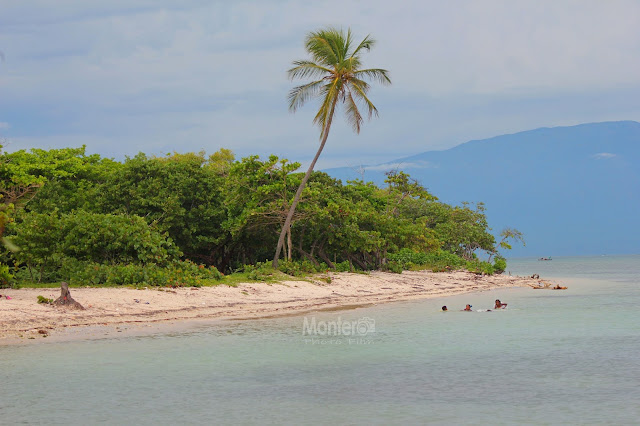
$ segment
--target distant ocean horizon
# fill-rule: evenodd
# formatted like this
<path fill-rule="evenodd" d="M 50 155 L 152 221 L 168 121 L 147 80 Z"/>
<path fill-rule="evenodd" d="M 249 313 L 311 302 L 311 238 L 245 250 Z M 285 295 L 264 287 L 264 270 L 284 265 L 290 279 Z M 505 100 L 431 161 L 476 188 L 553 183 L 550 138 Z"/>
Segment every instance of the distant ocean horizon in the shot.
<path fill-rule="evenodd" d="M 183 331 L 134 337 L 0 347 L 0 423 L 91 424 L 260 424 L 519 423 L 586 423 L 635 424 L 640 414 L 640 270 L 640 255 L 556 257 L 551 261 L 540 261 L 534 258 L 510 259 L 508 269 L 514 275 L 538 274 L 543 278 L 560 280 L 569 290 L 558 291 L 517 288 L 414 301 L 389 303 L 362 308 L 257 320 L 214 322 Z M 349 333 L 336 334 L 332 326 L 348 322 L 355 325 Z M 509 304 L 506 310 L 492 310 L 495 298 Z M 474 312 L 461 312 L 465 304 L 471 304 Z M 441 312 L 441 305 L 448 305 L 449 312 Z"/>

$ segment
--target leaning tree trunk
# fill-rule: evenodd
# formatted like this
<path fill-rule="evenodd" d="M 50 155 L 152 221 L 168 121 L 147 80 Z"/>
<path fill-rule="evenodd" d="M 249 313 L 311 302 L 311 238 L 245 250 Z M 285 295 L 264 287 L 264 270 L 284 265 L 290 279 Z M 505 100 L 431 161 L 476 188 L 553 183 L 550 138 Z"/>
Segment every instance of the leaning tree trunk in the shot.
<path fill-rule="evenodd" d="M 304 188 L 324 147 L 327 140 L 335 108 L 338 98 L 336 97 L 333 102 L 325 130 L 318 150 L 310 165 L 297 190 L 295 196 L 280 234 L 274 258 L 272 264 L 273 268 L 277 268 L 285 237 L 291 226 L 291 223 L 295 210 L 300 199 Z"/>
<path fill-rule="evenodd" d="M 76 309 L 84 310 L 85 308 L 71 297 L 67 282 L 61 282 L 61 296 L 52 303 L 56 306 L 61 306 L 69 308 Z"/>

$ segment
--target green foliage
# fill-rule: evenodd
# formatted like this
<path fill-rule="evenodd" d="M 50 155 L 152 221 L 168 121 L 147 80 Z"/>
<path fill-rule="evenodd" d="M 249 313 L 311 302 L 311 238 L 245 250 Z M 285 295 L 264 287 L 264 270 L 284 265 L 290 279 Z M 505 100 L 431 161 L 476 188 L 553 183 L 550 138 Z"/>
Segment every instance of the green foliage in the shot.
<path fill-rule="evenodd" d="M 310 59 L 293 61 L 294 67 L 288 70 L 289 79 L 312 79 L 292 89 L 288 95 L 290 111 L 294 112 L 305 104 L 309 99 L 316 98 L 321 102 L 313 122 L 320 127 L 320 143 L 317 153 L 300 183 L 282 224 L 273 262 L 275 268 L 278 264 L 281 250 L 285 242 L 285 235 L 291 237 L 294 213 L 301 198 L 302 193 L 327 140 L 337 105 L 341 103 L 347 120 L 355 132 L 359 133 L 364 119 L 359 108 L 366 108 L 369 118 L 377 114 L 377 109 L 367 95 L 371 86 L 369 82 L 377 82 L 383 84 L 392 84 L 387 71 L 379 68 L 362 68 L 361 55 L 375 46 L 375 40 L 368 36 L 359 44 L 355 45 L 350 29 L 345 33 L 342 29 L 328 28 L 306 34 L 305 47 Z M 291 243 L 289 243 L 288 259 L 291 259 Z"/>
<path fill-rule="evenodd" d="M 204 259 L 211 256 L 213 248 L 224 236 L 220 226 L 225 217 L 221 199 L 221 187 L 223 177 L 220 172 L 221 162 L 216 159 L 216 166 L 209 166 L 203 153 L 175 154 L 163 158 L 149 158 L 143 154 L 127 159 L 122 166 L 115 170 L 98 189 L 99 196 L 95 201 L 94 209 L 102 213 L 117 213 L 131 216 L 135 215 L 143 217 L 161 233 L 166 232 L 178 248 L 187 256 Z"/>
<path fill-rule="evenodd" d="M 7 265 L 0 263 L 0 288 L 7 288 L 11 286 L 11 283 L 14 279 L 14 275 L 10 273 L 10 267 Z"/>
<path fill-rule="evenodd" d="M 97 191 L 98 185 L 103 182 L 116 170 L 122 165 L 110 159 L 105 159 L 96 154 L 87 156 L 84 147 L 78 148 L 69 148 L 47 151 L 33 148 L 30 152 L 20 151 L 9 155 L 11 164 L 20 166 L 24 173 L 38 183 L 37 191 L 25 207 L 28 211 L 44 213 L 56 210 L 67 213 L 77 209 L 90 209 L 98 196 Z"/>
<path fill-rule="evenodd" d="M 526 246 L 523 233 L 516 229 L 507 227 L 500 232 L 500 236 L 502 238 L 498 245 L 504 249 L 511 249 L 512 247 L 510 241 L 520 242 L 524 246 Z"/>
<path fill-rule="evenodd" d="M 24 215 L 19 222 L 11 224 L 8 230 L 16 234 L 11 238 L 21 249 L 13 255 L 16 265 L 24 264 L 28 272 L 30 281 L 55 281 L 59 277 L 54 274 L 58 267 L 62 256 L 59 247 L 64 236 L 59 213 L 55 211 L 50 214 L 33 213 Z M 22 274 L 18 271 L 16 275 L 22 278 Z"/>
<path fill-rule="evenodd" d="M 393 271 L 421 268 L 443 271 L 467 267 L 479 273 L 503 272 L 506 266 L 497 249 L 508 249 L 512 240 L 524 242 L 520 232 L 512 228 L 502 231 L 498 245 L 489 230 L 483 204 L 451 206 L 441 202 L 404 171 L 388 172 L 385 187 L 378 187 L 371 182 L 353 181 L 345 184 L 322 172 L 313 172 L 301 195 L 301 203 L 295 213 L 284 246 L 285 259 L 277 271 L 261 260 L 269 258 L 303 175 L 297 171 L 300 165 L 272 155 L 264 160 L 255 155 L 236 161 L 231 151 L 223 149 L 208 157 L 203 153 L 171 154 L 161 159 L 140 154 L 121 163 L 94 155 L 86 155 L 83 148 L 22 151 L 0 154 L 0 233 L 3 243 L 0 255 L 0 287 L 65 280 L 80 285 L 201 285 L 217 280 L 213 275 L 240 269 L 251 280 L 272 280 L 280 274 L 299 276 L 331 270 L 349 272 L 378 269 Z M 480 251 L 496 257 L 492 265 L 476 261 Z"/>
<path fill-rule="evenodd" d="M 355 44 L 350 30 L 345 33 L 342 29 L 328 28 L 307 34 L 304 45 L 311 59 L 292 62 L 294 67 L 287 71 L 291 80 L 301 78 L 312 78 L 317 80 L 293 88 L 289 94 L 289 109 L 295 111 L 311 98 L 319 97 L 321 106 L 316 115 L 314 121 L 321 129 L 321 136 L 328 135 L 336 104 L 339 100 L 344 103 L 346 118 L 355 131 L 359 133 L 363 118 L 358 107 L 359 102 L 366 107 L 368 116 L 377 115 L 377 110 L 367 96 L 370 86 L 366 81 L 373 81 L 385 84 L 392 84 L 387 70 L 375 68 L 363 68 L 361 56 L 375 45 L 375 40 L 368 36 L 358 44 Z"/>
<path fill-rule="evenodd" d="M 40 304 L 52 304 L 54 300 L 49 298 L 43 297 L 45 296 L 38 295 L 37 298 L 37 303 Z"/>
<path fill-rule="evenodd" d="M 426 253 L 414 251 L 408 248 L 403 248 L 397 253 L 389 255 L 389 260 L 398 264 L 404 269 L 409 269 L 413 265 L 427 265 L 428 256 Z"/>
<path fill-rule="evenodd" d="M 466 262 L 466 269 L 471 272 L 481 275 L 492 275 L 496 272 L 494 267 L 491 263 L 484 261 L 480 261 L 476 259 Z"/>
<path fill-rule="evenodd" d="M 286 160 L 281 160 L 275 155 L 263 161 L 257 156 L 249 156 L 232 165 L 223 187 L 224 201 L 227 216 L 221 225 L 227 233 L 226 247 L 232 250 L 242 248 L 243 254 L 250 257 L 252 262 L 270 257 L 277 240 L 277 229 L 284 222 L 290 201 L 302 177 L 294 171 L 299 168 L 300 163 L 290 163 Z M 294 223 L 300 219 L 301 215 L 295 215 Z"/>
<path fill-rule="evenodd" d="M 274 270 L 269 262 L 258 262 L 254 265 L 244 265 L 243 270 L 246 273 L 249 280 L 258 281 L 264 282 L 273 280 Z"/>
<path fill-rule="evenodd" d="M 15 262 L 26 265 L 32 281 L 54 281 L 62 277 L 58 271 L 64 259 L 74 259 L 80 261 L 109 264 L 122 263 L 140 264 L 151 263 L 164 264 L 179 258 L 180 253 L 171 240 L 150 227 L 142 217 L 91 213 L 80 211 L 63 215 L 54 210 L 50 213 L 32 213 L 24 215 L 23 219 L 13 225 L 14 241 L 22 249 L 14 254 Z"/>
<path fill-rule="evenodd" d="M 435 272 L 441 272 L 459 269 L 465 266 L 466 262 L 456 254 L 443 250 L 439 250 L 427 254 L 425 262 L 425 265 Z"/>
<path fill-rule="evenodd" d="M 493 266 L 495 273 L 499 274 L 503 273 L 506 269 L 507 265 L 507 260 L 503 257 L 499 256 L 495 258 L 495 260 Z"/>
<path fill-rule="evenodd" d="M 293 276 L 299 276 L 303 275 L 303 271 L 299 262 L 285 260 L 280 262 L 278 266 L 278 270 L 288 275 Z"/>
<path fill-rule="evenodd" d="M 468 203 L 463 203 L 463 205 L 455 207 L 443 206 L 445 211 L 443 216 L 440 216 L 439 221 L 434 228 L 437 236 L 443 243 L 443 249 L 450 251 L 467 260 L 473 259 L 474 253 L 478 250 L 483 250 L 489 252 L 495 251 L 495 238 L 490 233 L 486 217 L 484 213 L 485 209 L 483 203 L 477 203 L 476 208 L 471 210 Z"/>
<path fill-rule="evenodd" d="M 402 273 L 405 268 L 403 266 L 400 262 L 393 261 L 389 261 L 383 265 L 381 269 L 386 272 L 398 273 L 398 274 Z"/>
<path fill-rule="evenodd" d="M 189 261 L 176 261 L 163 266 L 152 263 L 143 265 L 125 264 L 104 264 L 88 261 L 81 261 L 73 259 L 65 259 L 61 274 L 65 276 L 69 283 L 73 285 L 88 285 L 95 286 L 106 285 L 163 286 L 182 287 L 187 286 L 196 287 L 222 280 L 223 275 L 214 267 L 208 267 L 204 265 L 199 265 Z"/>
<path fill-rule="evenodd" d="M 430 269 L 436 272 L 459 269 L 466 266 L 466 261 L 454 254 L 440 249 L 428 253 L 415 251 L 407 248 L 403 248 L 397 253 L 389 254 L 389 264 L 394 264 L 391 267 L 387 266 L 387 269 L 393 272 L 399 268 L 402 270 L 406 270 L 418 267 L 424 269 Z"/>
<path fill-rule="evenodd" d="M 352 267 L 349 261 L 343 261 L 343 262 L 335 264 L 335 270 L 338 272 L 352 272 Z"/>
<path fill-rule="evenodd" d="M 61 227 L 64 233 L 61 250 L 65 256 L 81 260 L 105 263 L 155 263 L 162 264 L 178 258 L 181 254 L 171 240 L 146 223 L 143 218 L 134 215 L 130 216 L 79 212 L 61 216 Z"/>
<path fill-rule="evenodd" d="M 293 276 L 303 276 L 308 274 L 312 274 L 320 272 L 323 272 L 327 270 L 326 264 L 318 264 L 316 265 L 306 259 L 295 261 L 284 260 L 280 262 L 278 266 L 278 270 L 288 275 Z"/>

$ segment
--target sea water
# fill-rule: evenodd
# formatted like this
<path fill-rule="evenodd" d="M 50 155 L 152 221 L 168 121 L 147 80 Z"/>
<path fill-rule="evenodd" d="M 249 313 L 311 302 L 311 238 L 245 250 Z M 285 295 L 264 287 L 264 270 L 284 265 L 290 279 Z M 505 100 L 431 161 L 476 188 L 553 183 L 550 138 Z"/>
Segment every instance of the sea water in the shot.
<path fill-rule="evenodd" d="M 637 424 L 640 410 L 640 256 L 609 256 L 605 257 L 559 258 L 544 262 L 533 259 L 511 260 L 508 269 L 516 275 L 540 274 L 543 279 L 557 277 L 569 290 L 504 289 L 442 298 L 390 303 L 355 309 L 258 320 L 211 322 L 177 333 L 159 333 L 145 336 L 0 347 L 0 424 L 224 424 L 477 424 L 484 423 L 571 424 L 580 423 Z M 506 310 L 488 312 L 496 298 L 509 304 Z M 461 312 L 466 303 L 473 305 L 474 312 Z M 449 312 L 441 312 L 441 305 L 449 306 Z"/>

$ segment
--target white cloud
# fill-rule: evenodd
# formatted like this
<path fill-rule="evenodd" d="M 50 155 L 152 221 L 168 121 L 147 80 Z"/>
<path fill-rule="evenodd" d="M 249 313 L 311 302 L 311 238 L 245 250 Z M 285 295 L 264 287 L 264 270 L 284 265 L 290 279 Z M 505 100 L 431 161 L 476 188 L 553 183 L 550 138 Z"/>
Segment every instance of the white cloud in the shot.
<path fill-rule="evenodd" d="M 11 122 L 11 127 L 2 128 L 9 138 L 42 146 L 76 140 L 87 144 L 89 152 L 106 152 L 117 158 L 134 150 L 163 151 L 227 147 L 242 155 L 268 151 L 303 161 L 315 153 L 318 131 L 311 125 L 315 105 L 306 106 L 294 116 L 286 113 L 286 93 L 293 85 L 285 79 L 291 60 L 304 58 L 303 39 L 307 31 L 329 24 L 351 26 L 358 39 L 371 32 L 379 43 L 365 58 L 365 64 L 389 69 L 394 83 L 390 88 L 374 88 L 371 93 L 381 117 L 366 125 L 358 137 L 337 117 L 324 156 L 344 164 L 389 161 L 390 146 L 396 158 L 434 149 L 443 149 L 466 141 L 539 127 L 623 119 L 640 120 L 640 110 L 634 101 L 640 94 L 640 55 L 629 54 L 640 50 L 637 23 L 640 19 L 640 3 L 632 0 L 580 0 L 554 1 L 462 0 L 455 2 L 407 0 L 402 7 L 391 8 L 382 0 L 363 2 L 330 0 L 326 2 L 186 0 L 178 3 L 167 0 L 116 0 L 104 2 L 33 0 L 2 5 L 0 47 L 7 59 L 0 64 L 0 122 Z M 339 9 L 349 22 L 336 20 L 334 10 Z"/>
<path fill-rule="evenodd" d="M 615 157 L 618 155 L 611 153 L 596 153 L 598 154 L 594 154 L 592 157 L 599 160 L 602 159 L 610 159 Z"/>

